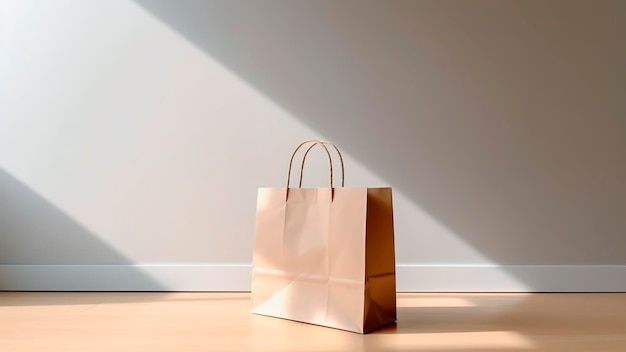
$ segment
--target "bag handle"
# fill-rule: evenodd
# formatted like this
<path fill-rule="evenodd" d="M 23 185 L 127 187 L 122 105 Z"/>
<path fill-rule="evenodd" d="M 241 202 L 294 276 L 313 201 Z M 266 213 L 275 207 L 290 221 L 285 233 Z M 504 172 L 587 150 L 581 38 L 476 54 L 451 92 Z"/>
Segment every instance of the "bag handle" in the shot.
<path fill-rule="evenodd" d="M 341 153 L 337 146 L 333 143 L 328 141 L 324 141 L 318 140 L 317 143 L 312 144 L 306 149 L 301 165 L 299 182 L 298 187 L 301 188 L 302 186 L 303 175 L 306 158 L 311 149 L 316 146 L 320 144 L 325 148 L 325 145 L 329 145 L 333 147 L 337 153 L 339 157 L 341 168 L 341 187 L 345 187 L 345 172 L 344 161 Z M 332 184 L 331 187 L 332 189 Z"/>
<path fill-rule="evenodd" d="M 294 150 L 291 156 L 288 169 L 287 184 L 286 188 L 288 192 L 290 183 L 291 176 L 291 172 L 294 158 L 299 149 L 306 144 L 315 143 L 307 149 L 307 153 L 313 146 L 320 144 L 324 149 L 328 158 L 329 164 L 329 172 L 330 176 L 329 179 L 329 183 L 331 190 L 333 187 L 333 175 L 332 158 L 328 149 L 325 144 L 318 140 L 307 140 L 300 143 Z M 300 182 L 299 187 L 301 187 L 302 173 L 300 175 Z M 304 163 L 304 158 L 303 160 L 301 170 L 302 172 Z"/>

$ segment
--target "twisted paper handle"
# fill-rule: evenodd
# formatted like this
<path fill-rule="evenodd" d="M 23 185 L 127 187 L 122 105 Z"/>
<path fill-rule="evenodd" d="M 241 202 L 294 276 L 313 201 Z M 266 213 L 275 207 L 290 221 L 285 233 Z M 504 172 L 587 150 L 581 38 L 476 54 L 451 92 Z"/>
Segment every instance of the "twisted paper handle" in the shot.
<path fill-rule="evenodd" d="M 301 188 L 302 186 L 303 175 L 306 158 L 311 149 L 316 146 L 320 144 L 325 148 L 325 145 L 329 145 L 333 147 L 337 153 L 339 157 L 341 168 L 341 187 L 345 187 L 345 171 L 343 158 L 341 153 L 337 146 L 333 143 L 328 141 L 324 141 L 318 140 L 317 142 L 309 146 L 305 152 L 301 165 L 299 182 L 298 187 Z M 332 188 L 332 183 L 331 186 Z"/>
<path fill-rule="evenodd" d="M 304 165 L 308 154 L 313 147 L 320 145 L 324 148 L 326 154 L 329 162 L 329 183 L 331 190 L 333 187 L 333 168 L 332 157 L 326 145 L 331 145 L 336 151 L 340 159 L 341 169 L 341 187 L 345 187 L 344 163 L 342 155 L 336 145 L 332 143 L 327 141 L 315 140 L 307 140 L 302 142 L 296 147 L 291 156 L 288 170 L 287 181 L 287 191 L 289 188 L 291 176 L 291 172 L 293 165 L 293 161 L 297 153 L 300 148 L 307 144 L 314 143 L 308 147 L 305 153 L 301 164 L 299 182 L 298 187 L 301 188 L 302 184 Z"/>

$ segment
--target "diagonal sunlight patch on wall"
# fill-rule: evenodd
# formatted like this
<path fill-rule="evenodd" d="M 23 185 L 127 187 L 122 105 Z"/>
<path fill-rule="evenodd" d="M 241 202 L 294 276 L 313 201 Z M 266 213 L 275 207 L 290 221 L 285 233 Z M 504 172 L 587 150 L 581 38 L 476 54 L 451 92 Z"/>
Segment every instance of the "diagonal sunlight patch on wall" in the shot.
<path fill-rule="evenodd" d="M 416 205 L 404 195 L 396 190 L 394 197 L 397 241 L 397 257 L 399 262 L 414 262 L 417 257 L 420 261 L 435 265 L 453 261 L 461 261 L 471 265 L 477 263 L 492 263 L 492 262 L 444 225 Z M 206 60 L 205 65 L 217 69 L 222 76 L 218 80 L 213 77 L 213 82 L 223 90 L 229 91 L 228 87 L 235 85 L 232 89 L 233 100 L 244 102 L 249 108 L 249 116 L 263 116 L 271 126 L 281 126 L 276 130 L 284 135 L 284 142 L 279 146 L 282 150 L 275 149 L 277 156 L 265 158 L 262 163 L 270 162 L 267 173 L 273 175 L 269 184 L 257 183 L 257 185 L 279 185 L 283 177 L 285 160 L 279 157 L 289 153 L 284 148 L 302 139 L 306 139 L 320 134 L 296 118 L 278 103 L 252 86 L 235 72 L 208 55 L 205 51 L 199 50 L 199 55 Z M 384 185 L 388 183 L 347 153 L 347 174 L 348 185 Z M 307 167 L 317 180 L 323 180 L 326 168 L 324 158 L 313 160 L 313 167 Z M 525 290 L 524 285 L 494 265 L 492 269 L 493 275 L 515 283 L 515 288 Z M 146 11 L 182 41 L 190 43 L 194 48 L 198 47 L 184 36 L 161 21 L 149 11 Z M 255 139 L 262 145 L 268 146 L 268 140 L 262 135 L 263 131 L 255 130 L 248 136 L 249 140 Z M 241 124 L 255 125 L 255 119 L 246 121 L 238 115 Z M 215 91 L 204 86 L 203 91 Z M 177 111 L 170 111 L 171 115 Z M 193 69 L 198 69 L 200 65 Z"/>
<path fill-rule="evenodd" d="M 61 1 L 54 4 L 10 2 L 4 10 L 6 16 L 22 19 L 6 25 L 7 82 L 12 88 L 6 91 L 0 117 L 0 166 L 29 188 L 97 235 L 99 239 L 134 263 L 171 262 L 250 262 L 256 190 L 258 186 L 282 186 L 289 149 L 302 139 L 317 137 L 318 133 L 140 6 L 131 2 L 78 3 Z M 397 190 L 395 203 L 398 263 L 412 262 L 416 258 L 434 264 L 460 260 L 469 263 L 492 263 L 487 258 Z M 348 154 L 346 158 L 348 185 L 385 185 L 385 180 Z M 309 182 L 326 179 L 324 158 L 312 158 L 306 172 Z M 500 275 L 508 275 L 495 265 L 492 269 Z"/>
<path fill-rule="evenodd" d="M 605 277 L 603 288 L 612 287 L 626 275 L 625 266 L 617 276 L 598 265 L 623 263 L 625 222 L 617 215 L 623 209 L 626 189 L 618 176 L 626 172 L 620 151 L 625 145 L 618 132 L 615 86 L 607 80 L 623 62 L 623 41 L 615 33 L 623 32 L 614 7 L 583 6 L 559 15 L 561 30 L 553 32 L 553 9 L 523 3 L 519 6 L 399 1 L 392 6 L 380 1 L 357 6 L 349 2 L 299 2 L 191 1 L 182 3 L 134 0 L 155 16 L 320 134 L 334 140 L 403 195 L 494 262 L 513 264 L 499 267 L 540 291 L 552 280 L 581 291 L 598 277 Z M 435 242 L 425 242 L 417 232 L 410 239 L 426 252 L 446 250 Z M 596 274 L 581 280 L 569 274 L 578 263 Z M 474 263 L 470 258 L 453 258 L 458 268 Z M 572 33 L 581 33 L 576 44 L 570 40 Z M 493 273 L 495 265 L 478 268 Z M 546 264 L 542 267 L 528 267 L 523 264 Z M 531 52 L 532 60 L 519 60 Z M 571 63 L 563 67 L 561 57 Z M 445 254 L 438 261 L 449 262 Z M 579 46 L 591 49 L 580 53 Z"/>

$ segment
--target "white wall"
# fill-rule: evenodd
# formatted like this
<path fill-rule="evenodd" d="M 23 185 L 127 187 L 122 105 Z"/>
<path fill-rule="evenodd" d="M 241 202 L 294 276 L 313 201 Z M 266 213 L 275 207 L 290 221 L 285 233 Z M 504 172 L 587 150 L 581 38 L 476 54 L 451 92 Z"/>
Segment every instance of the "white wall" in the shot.
<path fill-rule="evenodd" d="M 626 290 L 626 44 L 626 3 L 622 1 L 482 1 L 302 2 L 280 1 L 30 1 L 1 0 L 0 105 L 0 289 L 248 290 L 257 187 L 284 185 L 289 153 L 300 140 L 319 137 L 335 141 L 346 153 L 347 185 L 392 185 L 394 192 L 399 289 L 408 290 L 603 291 Z M 326 173 L 323 155 L 315 155 L 305 177 L 309 185 L 325 185 Z"/>

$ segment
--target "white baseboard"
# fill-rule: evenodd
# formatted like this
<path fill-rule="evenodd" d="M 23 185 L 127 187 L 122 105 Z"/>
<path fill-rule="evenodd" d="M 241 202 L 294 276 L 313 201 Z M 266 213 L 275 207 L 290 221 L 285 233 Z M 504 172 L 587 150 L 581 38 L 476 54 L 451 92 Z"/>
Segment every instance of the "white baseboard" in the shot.
<path fill-rule="evenodd" d="M 412 291 L 423 292 L 626 292 L 626 265 L 440 265 L 398 264 L 397 269 L 397 289 L 401 292 Z"/>
<path fill-rule="evenodd" d="M 146 264 L 124 265 L 0 265 L 0 290 L 9 291 L 250 291 L 251 267 L 250 263 L 202 263 L 200 264 Z M 401 292 L 580 292 L 626 292 L 626 265 L 578 265 L 574 266 L 516 265 L 447 265 L 397 264 L 397 289 Z"/>

